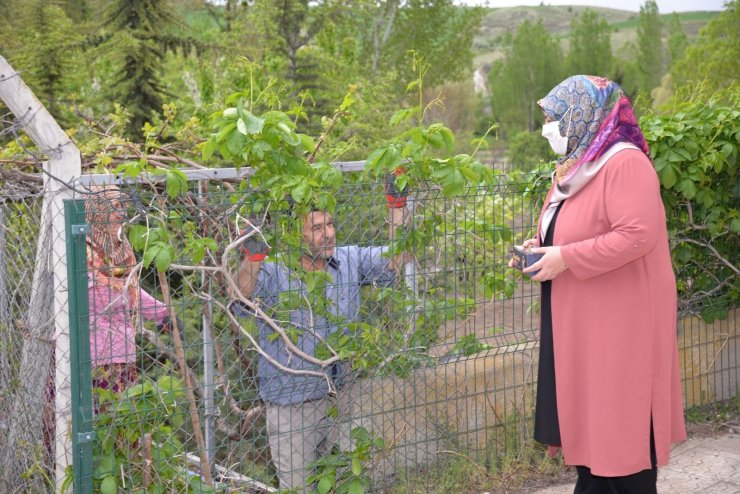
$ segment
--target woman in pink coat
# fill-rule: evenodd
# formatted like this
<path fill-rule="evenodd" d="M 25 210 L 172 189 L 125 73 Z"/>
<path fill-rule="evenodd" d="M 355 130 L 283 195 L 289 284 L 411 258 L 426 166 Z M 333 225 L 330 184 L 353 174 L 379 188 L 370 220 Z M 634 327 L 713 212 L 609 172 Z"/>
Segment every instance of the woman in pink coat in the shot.
<path fill-rule="evenodd" d="M 577 466 L 578 478 L 574 493 L 656 493 L 657 467 L 668 463 L 671 443 L 686 439 L 679 374 L 676 326 L 677 311 L 675 278 L 672 270 L 664 210 L 657 176 L 647 155 L 648 147 L 629 102 L 618 84 L 597 76 L 573 76 L 560 83 L 538 103 L 545 115 L 544 135 L 560 158 L 539 220 L 538 235 L 524 245 L 544 257 L 523 272 L 537 272 L 531 279 L 541 282 L 541 348 L 534 438 L 550 447 L 551 453 L 561 446 L 566 464 Z"/>
<path fill-rule="evenodd" d="M 139 286 L 139 277 L 134 268 L 137 263 L 133 250 L 123 231 L 125 217 L 121 191 L 115 185 L 93 186 L 85 204 L 87 221 L 91 224 L 87 245 L 88 285 L 90 320 L 90 345 L 93 387 L 120 392 L 137 382 L 137 351 L 135 326 L 142 323 L 137 319 L 153 320 L 164 327 L 169 319 L 167 306 L 153 297 Z"/>

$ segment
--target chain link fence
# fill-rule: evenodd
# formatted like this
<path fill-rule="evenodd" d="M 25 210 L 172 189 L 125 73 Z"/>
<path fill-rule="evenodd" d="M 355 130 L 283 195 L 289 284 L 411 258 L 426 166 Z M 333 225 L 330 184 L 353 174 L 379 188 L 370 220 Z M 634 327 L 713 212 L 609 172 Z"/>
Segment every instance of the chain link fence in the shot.
<path fill-rule="evenodd" d="M 239 283 L 245 220 L 262 223 L 261 232 L 271 249 L 266 264 L 296 267 L 303 252 L 299 234 L 306 218 L 286 207 L 270 207 L 270 213 L 235 181 L 191 180 L 187 195 L 168 199 L 164 187 L 151 184 L 121 185 L 124 201 L 99 208 L 120 213 L 136 253 L 129 265 L 73 265 L 69 287 L 88 307 L 71 316 L 80 341 L 90 341 L 90 356 L 83 352 L 68 366 L 69 354 L 55 359 L 54 275 L 47 256 L 51 240 L 42 234 L 43 193 L 28 186 L 5 184 L 1 208 L 0 306 L 1 440 L 17 445 L 18 450 L 5 456 L 2 475 L 6 492 L 44 492 L 63 487 L 54 471 L 61 455 L 87 473 L 76 478 L 75 492 L 135 492 L 142 489 L 164 492 L 209 492 L 208 484 L 225 492 L 273 492 L 279 485 L 268 429 L 268 409 L 260 394 L 260 352 L 275 340 L 260 340 L 260 317 L 244 313 L 231 283 Z M 338 251 L 349 245 L 365 251 L 395 245 L 413 255 L 391 280 L 378 276 L 357 285 L 343 278 L 298 277 L 271 302 L 258 306 L 298 345 L 322 317 L 338 328 L 341 336 L 316 345 L 320 373 L 333 375 L 333 357 L 342 357 L 341 385 L 330 387 L 325 411 L 329 445 L 321 462 L 310 467 L 314 485 L 329 477 L 347 482 L 355 478 L 378 491 L 404 483 L 424 483 L 424 475 L 463 456 L 493 469 L 515 456 L 530 442 L 538 339 L 538 291 L 536 285 L 515 277 L 506 267 L 510 245 L 530 236 L 537 217 L 521 185 L 503 174 L 496 185 L 470 189 L 458 197 L 447 198 L 434 188 L 413 191 L 407 209 L 411 217 L 398 242 L 391 242 L 382 184 L 364 182 L 347 173 L 347 185 L 333 192 L 337 205 L 331 216 Z M 679 342 L 687 407 L 711 404 L 738 395 L 738 309 L 729 308 L 729 317 L 709 323 L 687 313 L 679 319 Z M 59 419 L 78 412 L 92 431 L 89 456 L 77 454 L 58 437 L 72 435 L 71 426 L 60 431 Z M 66 387 L 73 377 L 94 385 L 88 401 L 60 403 L 58 375 Z M 111 216 L 87 215 L 89 229 L 75 244 L 79 258 L 89 263 L 92 232 L 106 228 Z M 340 291 L 358 288 L 360 303 L 350 314 L 331 312 L 332 290 Z M 314 326 L 297 324 L 290 317 L 295 311 L 311 314 Z M 117 336 L 111 331 L 110 318 L 130 321 Z M 95 277 L 95 269 L 123 268 L 120 274 Z M 303 435 L 300 424 L 277 422 L 282 429 Z M 163 256 L 170 256 L 165 274 L 156 273 Z M 100 357 L 116 348 L 122 361 Z M 394 258 L 393 251 L 376 259 L 380 266 Z M 81 214 L 87 194 L 78 194 L 77 211 Z M 300 357 L 294 350 L 286 362 Z"/>
<path fill-rule="evenodd" d="M 58 270 L 52 257 L 51 224 L 42 219 L 50 214 L 49 201 L 44 204 L 43 192 L 30 185 L 5 182 L 0 190 L 0 320 L 0 430 L 0 447 L 2 454 L 0 484 L 5 492 L 43 492 L 55 483 L 54 465 L 58 463 L 55 451 L 63 458 L 73 456 L 64 447 L 67 430 L 63 425 L 61 432 L 56 421 L 70 414 L 70 402 L 56 393 L 58 389 L 67 389 L 69 385 L 69 353 L 56 350 L 57 337 L 55 319 L 54 287 L 59 285 Z M 65 310 L 59 317 L 68 317 Z"/>

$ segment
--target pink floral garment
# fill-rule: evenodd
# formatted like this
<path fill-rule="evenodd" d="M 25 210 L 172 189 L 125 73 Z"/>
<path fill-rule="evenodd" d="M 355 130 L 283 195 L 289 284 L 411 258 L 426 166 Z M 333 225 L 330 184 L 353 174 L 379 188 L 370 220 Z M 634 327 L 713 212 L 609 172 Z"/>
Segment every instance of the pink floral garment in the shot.
<path fill-rule="evenodd" d="M 92 274 L 88 274 L 88 284 L 90 320 L 90 345 L 92 366 L 97 366 L 116 363 L 132 363 L 136 361 L 135 331 L 132 319 L 132 314 L 137 311 L 144 320 L 153 320 L 159 323 L 164 321 L 168 314 L 167 306 L 153 297 L 143 289 L 137 289 L 138 307 L 132 307 L 130 290 L 123 290 L 112 284 L 101 284 Z"/>

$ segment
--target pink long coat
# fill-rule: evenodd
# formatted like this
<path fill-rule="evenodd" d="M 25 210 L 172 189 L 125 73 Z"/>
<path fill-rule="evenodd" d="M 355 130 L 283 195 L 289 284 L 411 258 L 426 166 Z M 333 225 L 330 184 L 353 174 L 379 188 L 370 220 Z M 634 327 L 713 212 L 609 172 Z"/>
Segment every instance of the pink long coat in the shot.
<path fill-rule="evenodd" d="M 567 464 L 588 466 L 597 476 L 622 476 L 651 468 L 649 441 L 651 414 L 653 423 L 658 466 L 667 464 L 672 443 L 686 439 L 679 372 L 676 325 L 677 312 L 675 279 L 671 264 L 664 207 L 661 200 L 658 179 L 649 159 L 640 150 L 626 149 L 612 156 L 592 180 L 561 206 L 554 234 L 554 245 L 559 245 L 568 269 L 552 281 L 552 313 L 557 403 L 563 453 Z"/>

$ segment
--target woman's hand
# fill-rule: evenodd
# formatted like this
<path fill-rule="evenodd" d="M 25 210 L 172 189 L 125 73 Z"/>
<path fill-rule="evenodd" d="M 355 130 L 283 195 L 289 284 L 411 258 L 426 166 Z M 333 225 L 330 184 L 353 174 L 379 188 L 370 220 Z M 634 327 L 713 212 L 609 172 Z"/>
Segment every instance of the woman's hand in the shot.
<path fill-rule="evenodd" d="M 533 247 L 530 252 L 544 254 L 542 258 L 531 266 L 524 269 L 523 272 L 528 273 L 539 270 L 537 274 L 530 278 L 535 281 L 548 281 L 553 279 L 567 269 L 567 267 L 562 256 L 560 246 L 553 246 L 551 247 Z"/>
<path fill-rule="evenodd" d="M 534 238 L 530 239 L 528 239 L 523 242 L 522 246 L 525 250 L 530 248 L 532 247 L 536 247 L 538 244 L 537 240 Z M 508 267 L 511 268 L 515 267 L 514 265 L 514 261 L 513 256 L 508 263 Z"/>

